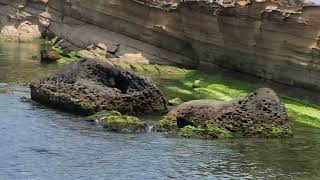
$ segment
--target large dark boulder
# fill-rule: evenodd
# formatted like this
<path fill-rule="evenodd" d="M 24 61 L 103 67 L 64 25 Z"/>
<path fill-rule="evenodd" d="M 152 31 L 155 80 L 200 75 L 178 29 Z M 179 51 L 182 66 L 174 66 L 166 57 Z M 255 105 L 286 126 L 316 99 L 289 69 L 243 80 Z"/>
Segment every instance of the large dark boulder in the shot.
<path fill-rule="evenodd" d="M 60 72 L 55 75 L 51 76 L 35 81 L 30 85 L 31 91 L 31 96 L 32 100 L 51 106 L 61 109 L 74 112 L 78 114 L 89 115 L 104 110 L 113 110 L 118 111 L 124 114 L 135 115 L 158 113 L 162 113 L 167 111 L 167 106 L 166 101 L 158 87 L 149 80 L 138 76 L 130 72 L 119 69 L 97 60 L 89 59 L 81 59 L 68 65 Z"/>
<path fill-rule="evenodd" d="M 155 127 L 162 131 L 167 129 L 180 131 L 183 130 L 181 134 L 185 136 L 189 136 L 188 133 L 194 134 L 207 136 L 210 132 L 213 136 L 217 137 L 220 135 L 212 133 L 213 131 L 226 134 L 229 136 L 254 136 L 277 137 L 291 136 L 292 135 L 286 110 L 284 105 L 273 90 L 266 88 L 261 88 L 245 97 L 235 100 L 223 102 L 211 100 L 197 100 L 188 102 L 181 105 L 169 112 L 166 118 L 161 120 L 159 125 Z M 183 128 L 188 127 L 187 130 Z"/>

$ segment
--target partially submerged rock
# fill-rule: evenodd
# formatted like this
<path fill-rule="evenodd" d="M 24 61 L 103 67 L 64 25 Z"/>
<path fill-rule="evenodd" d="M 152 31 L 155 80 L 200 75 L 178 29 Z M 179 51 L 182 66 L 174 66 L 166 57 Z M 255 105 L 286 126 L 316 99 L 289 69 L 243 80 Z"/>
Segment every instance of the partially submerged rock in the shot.
<path fill-rule="evenodd" d="M 20 96 L 20 102 L 27 103 L 31 102 L 31 98 L 26 96 L 22 96 L 21 98 Z"/>
<path fill-rule="evenodd" d="M 50 50 L 43 50 L 40 52 L 41 56 L 41 61 L 44 62 L 49 62 L 47 63 L 55 62 L 60 59 L 60 56 L 58 52 Z"/>
<path fill-rule="evenodd" d="M 177 106 L 183 103 L 183 101 L 179 98 L 175 98 L 173 99 L 172 99 L 168 101 L 168 105 L 173 106 Z"/>
<path fill-rule="evenodd" d="M 101 124 L 105 128 L 106 128 L 111 131 L 125 133 L 133 133 L 133 132 L 137 133 L 146 132 L 146 130 L 147 126 L 145 122 L 136 117 L 132 116 L 121 115 L 121 113 L 116 111 L 102 111 L 88 117 L 91 120 L 93 120 Z"/>
<path fill-rule="evenodd" d="M 166 116 L 165 116 L 159 120 L 153 128 L 153 131 L 160 132 L 166 132 L 171 133 L 169 132 L 174 132 L 178 131 L 177 123 L 174 121 L 170 119 Z"/>
<path fill-rule="evenodd" d="M 167 111 L 167 103 L 158 87 L 149 80 L 138 76 L 134 74 L 111 66 L 99 61 L 91 59 L 81 59 L 68 65 L 60 72 L 55 75 L 44 78 L 33 82 L 30 86 L 32 100 L 51 106 L 80 114 L 89 115 L 104 110 L 115 110 L 125 114 L 138 115 L 143 114 L 162 113 Z"/>
<path fill-rule="evenodd" d="M 228 130 L 226 128 L 220 127 L 216 125 L 212 124 L 209 124 L 205 126 L 196 127 L 189 125 L 184 127 L 179 131 L 178 135 L 182 137 L 189 138 L 207 139 L 224 138 L 229 138 L 233 137 L 232 133 Z"/>
<path fill-rule="evenodd" d="M 178 134 L 185 137 L 201 137 L 206 138 L 229 137 L 235 136 L 256 137 L 285 137 L 292 136 L 292 132 L 290 128 L 288 117 L 284 105 L 273 90 L 266 88 L 261 88 L 245 97 L 235 100 L 222 102 L 211 100 L 198 100 L 185 103 L 172 110 L 165 119 L 161 120 L 156 127 L 156 131 L 171 131 L 174 129 L 178 130 Z"/>

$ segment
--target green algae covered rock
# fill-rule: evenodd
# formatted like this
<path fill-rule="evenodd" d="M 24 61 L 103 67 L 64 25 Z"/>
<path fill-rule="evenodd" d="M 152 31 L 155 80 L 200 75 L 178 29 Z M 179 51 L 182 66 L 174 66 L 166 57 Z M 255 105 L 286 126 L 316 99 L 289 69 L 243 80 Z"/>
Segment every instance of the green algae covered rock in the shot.
<path fill-rule="evenodd" d="M 173 99 L 172 99 L 168 101 L 168 105 L 173 106 L 177 106 L 183 103 L 183 101 L 179 98 L 175 98 Z"/>
<path fill-rule="evenodd" d="M 201 85 L 201 80 L 195 80 L 192 84 L 192 88 L 197 88 L 201 87 L 200 83 Z"/>
<path fill-rule="evenodd" d="M 244 131 L 243 134 L 247 137 L 261 137 L 272 138 L 287 137 L 291 137 L 293 134 L 291 127 L 292 126 L 288 123 L 289 124 L 280 125 L 274 124 L 262 126 L 262 125 L 246 129 L 248 130 L 246 131 Z"/>
<path fill-rule="evenodd" d="M 120 112 L 116 111 L 100 111 L 102 112 L 98 112 L 90 116 L 88 116 L 88 118 L 89 120 L 100 121 L 106 118 L 106 117 L 113 116 L 121 116 L 122 114 Z"/>
<path fill-rule="evenodd" d="M 266 88 L 261 88 L 245 97 L 229 101 L 200 100 L 192 101 L 185 103 L 171 110 L 165 118 L 160 120 L 156 126 L 155 130 L 161 132 L 170 132 L 175 133 L 182 137 L 191 138 L 209 139 L 220 138 L 243 137 L 264 137 L 268 138 L 289 137 L 293 135 L 287 113 L 284 105 L 273 90 Z"/>
<path fill-rule="evenodd" d="M 132 116 L 121 115 L 121 113 L 116 111 L 102 111 L 88 117 L 89 120 L 94 120 L 99 123 L 103 125 L 103 127 L 111 131 L 125 133 L 137 133 L 146 132 L 146 130 L 147 126 L 145 122 L 136 117 Z"/>
<path fill-rule="evenodd" d="M 218 126 L 213 124 L 209 124 L 205 126 L 196 127 L 189 125 L 184 127 L 180 129 L 178 135 L 182 137 L 188 138 L 207 139 L 225 138 L 229 138 L 233 137 L 232 133 L 226 129 L 222 127 L 218 127 Z"/>
<path fill-rule="evenodd" d="M 175 122 L 171 121 L 167 116 L 165 116 L 159 120 L 154 127 L 153 130 L 159 132 L 175 132 L 179 129 L 178 128 Z"/>

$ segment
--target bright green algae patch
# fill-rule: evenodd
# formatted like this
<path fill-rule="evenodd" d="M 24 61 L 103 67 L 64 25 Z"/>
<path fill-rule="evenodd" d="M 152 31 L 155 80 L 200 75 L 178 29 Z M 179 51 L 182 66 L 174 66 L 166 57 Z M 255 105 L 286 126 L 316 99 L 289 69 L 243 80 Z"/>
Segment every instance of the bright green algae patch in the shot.
<path fill-rule="evenodd" d="M 293 134 L 292 129 L 290 124 L 284 125 L 268 125 L 262 126 L 264 125 L 256 126 L 244 127 L 235 132 L 232 132 L 227 129 L 216 124 L 212 124 L 212 123 L 204 125 L 188 125 L 184 127 L 179 129 L 176 123 L 172 121 L 167 117 L 165 116 L 157 122 L 154 128 L 155 131 L 160 132 L 168 132 L 176 134 L 181 137 L 188 138 L 205 139 L 209 139 L 243 137 L 253 137 L 274 138 L 291 137 Z"/>
<path fill-rule="evenodd" d="M 82 57 L 78 54 L 78 52 L 67 50 L 55 45 L 54 44 L 58 37 L 56 37 L 49 41 L 45 41 L 44 48 L 45 50 L 52 51 L 59 54 L 60 58 L 57 62 L 61 65 L 65 65 L 70 63 Z"/>
<path fill-rule="evenodd" d="M 217 125 L 207 124 L 209 125 L 196 127 L 189 125 L 184 127 L 179 130 L 178 135 L 185 138 L 189 138 L 206 139 L 226 138 L 230 138 L 233 137 L 232 133 L 226 129 L 221 127 L 215 126 Z"/>
<path fill-rule="evenodd" d="M 293 135 L 291 124 L 281 125 L 276 125 L 270 124 L 268 125 L 259 125 L 261 126 L 243 128 L 243 130 L 239 133 L 240 132 L 235 133 L 235 136 L 246 137 L 258 137 L 273 138 L 292 137 Z"/>
<path fill-rule="evenodd" d="M 88 117 L 88 119 L 97 121 L 103 125 L 106 128 L 111 131 L 126 133 L 135 132 L 145 132 L 147 127 L 146 123 L 138 118 L 133 116 L 121 115 L 121 113 L 116 111 L 102 111 Z"/>
<path fill-rule="evenodd" d="M 90 116 L 88 116 L 88 119 L 93 120 L 97 120 L 99 121 L 104 119 L 110 116 L 121 116 L 121 113 L 117 111 L 101 111 L 99 112 L 98 112 Z"/>
<path fill-rule="evenodd" d="M 168 101 L 169 106 L 170 105 L 173 106 L 177 106 L 183 103 L 185 103 L 179 98 L 175 98 Z"/>
<path fill-rule="evenodd" d="M 57 52 L 60 56 L 61 57 L 58 61 L 59 64 L 63 65 L 68 64 L 80 58 L 80 57 L 77 53 L 73 51 L 69 51 L 62 49 L 61 48 L 56 46 L 52 46 L 51 49 L 52 51 Z"/>
<path fill-rule="evenodd" d="M 169 120 L 170 119 L 166 116 L 165 116 L 158 121 L 153 129 L 154 130 L 158 132 L 174 132 L 178 131 L 178 127 L 177 127 L 176 123 L 173 122 Z"/>

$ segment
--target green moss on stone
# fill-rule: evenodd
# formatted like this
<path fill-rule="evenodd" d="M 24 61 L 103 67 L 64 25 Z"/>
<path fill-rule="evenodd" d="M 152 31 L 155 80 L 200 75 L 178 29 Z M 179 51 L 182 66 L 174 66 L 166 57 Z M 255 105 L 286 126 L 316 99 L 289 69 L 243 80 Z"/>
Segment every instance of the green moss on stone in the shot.
<path fill-rule="evenodd" d="M 60 48 L 61 47 L 53 46 L 52 45 L 51 50 L 54 50 L 52 51 L 57 52 L 60 56 L 61 57 L 58 61 L 59 64 L 61 65 L 65 65 L 70 63 L 80 58 L 80 57 L 77 52 L 65 50 Z"/>
<path fill-rule="evenodd" d="M 179 136 L 186 138 L 194 138 L 203 139 L 207 138 L 205 136 L 205 129 L 189 125 L 187 126 L 186 126 L 179 130 L 178 135 L 179 133 Z"/>
<path fill-rule="evenodd" d="M 233 137 L 232 133 L 225 128 L 221 127 L 216 126 L 218 125 L 208 124 L 205 128 L 206 132 L 210 137 L 219 138 L 229 138 Z"/>
<path fill-rule="evenodd" d="M 270 137 L 291 137 L 293 134 L 291 127 L 289 125 L 287 126 L 273 126 L 271 129 L 269 138 Z"/>
<path fill-rule="evenodd" d="M 201 87 L 201 80 L 195 80 L 192 84 L 192 88 L 197 88 Z"/>
<path fill-rule="evenodd" d="M 169 100 L 169 105 L 173 106 L 177 106 L 183 103 L 183 101 L 179 98 L 176 98 Z"/>
<path fill-rule="evenodd" d="M 85 100 L 81 100 L 76 98 L 69 94 L 62 92 L 46 92 L 49 93 L 48 95 L 52 101 L 59 102 L 67 103 L 70 105 L 75 106 L 80 108 L 78 109 L 84 109 L 87 111 L 85 112 L 86 113 L 82 112 L 83 114 L 89 114 L 95 111 L 96 106 L 94 102 L 89 101 Z"/>
<path fill-rule="evenodd" d="M 59 46 L 55 46 L 54 43 L 56 41 L 55 37 L 53 40 L 49 41 L 45 41 L 44 45 L 44 49 L 49 50 L 47 51 L 52 51 L 56 53 L 60 56 L 60 59 L 56 62 L 61 65 L 65 65 L 70 63 L 82 57 L 77 53 L 79 52 L 72 51 L 65 49 L 60 48 Z"/>
<path fill-rule="evenodd" d="M 100 122 L 106 128 L 111 131 L 127 133 L 130 132 L 145 132 L 147 127 L 146 123 L 139 119 L 139 118 L 131 116 L 121 115 L 121 113 L 116 111 L 102 111 L 88 117 L 88 118 L 92 120 L 93 119 Z"/>
<path fill-rule="evenodd" d="M 176 132 L 178 128 L 176 123 L 175 123 L 171 121 L 170 120 L 167 116 L 165 116 L 159 120 L 156 124 L 154 128 L 155 131 L 160 132 Z"/>
<path fill-rule="evenodd" d="M 93 120 L 102 120 L 107 117 L 112 116 L 121 116 L 121 113 L 117 111 L 101 111 L 99 112 L 94 114 L 88 117 L 88 119 Z"/>
<path fill-rule="evenodd" d="M 189 125 L 184 127 L 179 130 L 179 136 L 187 138 L 209 139 L 224 138 L 229 138 L 233 137 L 232 133 L 226 129 L 212 124 L 208 124 L 210 125 L 196 127 Z"/>
<path fill-rule="evenodd" d="M 288 125 L 269 125 L 261 126 L 251 127 L 247 130 L 245 130 L 243 131 L 241 136 L 250 137 L 261 137 L 272 138 L 291 137 L 293 136 L 293 133 L 290 124 L 286 124 Z"/>

